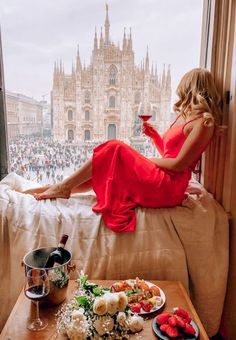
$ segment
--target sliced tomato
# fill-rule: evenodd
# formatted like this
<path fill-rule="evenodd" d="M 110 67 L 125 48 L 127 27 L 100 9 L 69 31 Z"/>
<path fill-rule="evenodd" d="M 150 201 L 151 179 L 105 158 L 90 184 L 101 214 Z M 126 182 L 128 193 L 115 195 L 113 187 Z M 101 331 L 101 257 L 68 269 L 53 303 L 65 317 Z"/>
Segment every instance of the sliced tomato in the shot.
<path fill-rule="evenodd" d="M 153 306 L 152 305 L 149 301 L 145 300 L 144 300 L 140 302 L 143 310 L 146 312 L 150 312 Z"/>
<path fill-rule="evenodd" d="M 130 306 L 131 311 L 135 313 L 140 313 L 141 309 L 141 304 L 139 303 L 132 303 Z"/>

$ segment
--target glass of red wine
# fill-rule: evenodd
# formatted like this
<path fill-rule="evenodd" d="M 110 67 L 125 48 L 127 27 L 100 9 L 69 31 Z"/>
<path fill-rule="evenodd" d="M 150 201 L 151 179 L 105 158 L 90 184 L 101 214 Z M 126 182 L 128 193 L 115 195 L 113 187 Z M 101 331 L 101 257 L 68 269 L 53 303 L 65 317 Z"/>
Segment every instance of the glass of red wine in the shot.
<path fill-rule="evenodd" d="M 32 331 L 39 331 L 46 328 L 48 324 L 47 320 L 45 319 L 41 319 L 39 316 L 39 301 L 49 294 L 50 289 L 50 285 L 49 278 L 48 278 L 46 270 L 43 269 L 33 268 L 29 270 L 28 271 L 26 275 L 25 287 L 24 288 L 25 296 L 33 301 L 35 301 L 36 305 L 36 313 L 35 318 L 28 323 L 27 328 Z"/>
<path fill-rule="evenodd" d="M 138 117 L 144 122 L 148 121 L 152 116 L 152 107 L 151 103 L 140 102 L 139 104 L 138 111 Z"/>

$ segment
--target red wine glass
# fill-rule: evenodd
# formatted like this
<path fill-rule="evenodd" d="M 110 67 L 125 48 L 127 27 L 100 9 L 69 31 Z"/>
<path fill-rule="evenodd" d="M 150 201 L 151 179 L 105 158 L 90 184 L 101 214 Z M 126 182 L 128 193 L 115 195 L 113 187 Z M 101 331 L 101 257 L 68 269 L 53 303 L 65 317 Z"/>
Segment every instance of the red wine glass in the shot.
<path fill-rule="evenodd" d="M 148 121 L 152 116 L 152 107 L 150 103 L 144 103 L 140 102 L 138 109 L 138 117 L 144 122 Z"/>
<path fill-rule="evenodd" d="M 47 327 L 48 323 L 46 319 L 41 319 L 39 316 L 39 301 L 49 294 L 50 286 L 49 278 L 48 278 L 46 270 L 42 269 L 35 268 L 28 270 L 26 276 L 25 286 L 24 288 L 25 296 L 33 301 L 35 301 L 36 305 L 36 313 L 35 318 L 28 323 L 27 328 L 32 331 L 39 331 L 44 329 Z"/>

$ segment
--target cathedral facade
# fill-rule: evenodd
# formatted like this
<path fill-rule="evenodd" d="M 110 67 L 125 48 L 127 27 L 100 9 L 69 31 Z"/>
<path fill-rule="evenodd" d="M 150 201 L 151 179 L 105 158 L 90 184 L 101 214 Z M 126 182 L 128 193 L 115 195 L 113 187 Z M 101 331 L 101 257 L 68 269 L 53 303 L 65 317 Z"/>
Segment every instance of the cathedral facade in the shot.
<path fill-rule="evenodd" d="M 78 48 L 75 66 L 72 66 L 71 74 L 65 74 L 62 62 L 54 64 L 52 99 L 53 129 L 54 139 L 60 141 L 72 141 L 77 143 L 87 141 L 103 141 L 114 138 L 122 140 L 130 144 L 134 141 L 139 139 L 141 132 L 141 124 L 138 115 L 138 109 L 140 102 L 151 103 L 152 113 L 151 123 L 157 126 L 159 132 L 163 132 L 170 122 L 171 89 L 171 79 L 170 66 L 166 71 L 164 66 L 161 76 L 149 63 L 148 49 L 145 58 L 139 66 L 135 65 L 131 31 L 127 35 L 124 29 L 122 48 L 112 42 L 110 36 L 110 26 L 108 14 L 108 6 L 106 5 L 105 33 L 101 31 L 100 38 L 95 32 L 91 62 L 89 66 L 82 66 Z"/>

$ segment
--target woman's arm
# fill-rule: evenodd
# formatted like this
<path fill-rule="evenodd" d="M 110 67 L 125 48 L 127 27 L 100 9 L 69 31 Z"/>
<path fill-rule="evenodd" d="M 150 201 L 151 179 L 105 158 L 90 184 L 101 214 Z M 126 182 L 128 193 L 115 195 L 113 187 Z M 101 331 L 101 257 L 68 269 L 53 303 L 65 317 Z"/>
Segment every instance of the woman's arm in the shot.
<path fill-rule="evenodd" d="M 210 141 L 213 135 L 214 131 L 214 126 L 208 126 L 204 125 L 204 119 L 197 119 L 194 123 L 177 157 L 175 158 L 171 158 L 153 159 L 151 160 L 160 167 L 164 169 L 171 170 L 177 172 L 181 172 L 193 164 L 194 161 L 200 156 L 202 152 Z"/>
<path fill-rule="evenodd" d="M 163 141 L 161 137 L 157 131 L 149 124 L 146 122 L 144 122 L 143 125 L 143 133 L 148 136 L 152 139 L 159 153 L 160 153 L 162 157 L 164 153 Z"/>

